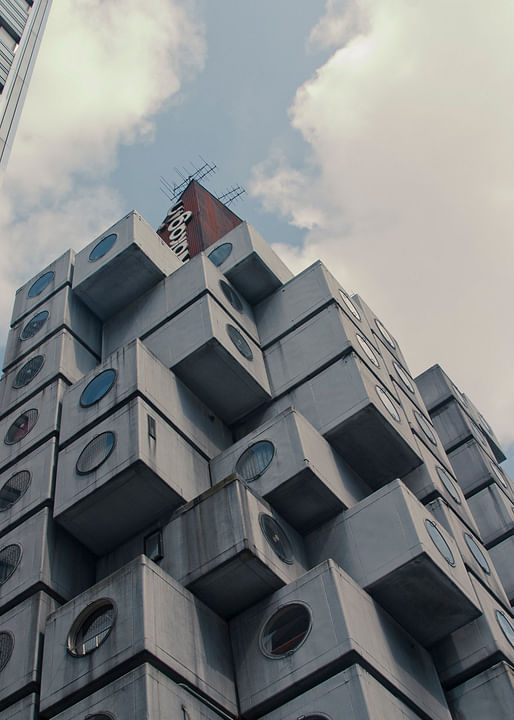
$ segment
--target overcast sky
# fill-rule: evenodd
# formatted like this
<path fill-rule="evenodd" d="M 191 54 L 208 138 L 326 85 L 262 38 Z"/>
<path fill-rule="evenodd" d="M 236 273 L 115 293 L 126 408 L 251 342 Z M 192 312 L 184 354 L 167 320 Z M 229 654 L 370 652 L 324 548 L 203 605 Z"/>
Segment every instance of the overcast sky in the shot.
<path fill-rule="evenodd" d="M 160 188 L 159 176 L 176 181 L 175 167 L 187 167 L 201 155 L 219 168 L 205 185 L 216 194 L 237 183 L 247 188 L 246 199 L 232 207 L 237 214 L 253 223 L 296 273 L 320 256 L 348 290 L 362 295 L 398 338 L 414 375 L 438 361 L 478 406 L 514 455 L 513 208 L 514 164 L 514 29 L 512 0 L 496 0 L 485 12 L 482 0 L 258 0 L 153 0 L 150 7 L 139 0 L 55 0 L 11 157 L 0 202 L 0 234 L 4 261 L 0 270 L 1 347 L 4 342 L 15 289 L 69 247 L 80 248 L 134 207 L 156 228 L 169 205 Z"/>

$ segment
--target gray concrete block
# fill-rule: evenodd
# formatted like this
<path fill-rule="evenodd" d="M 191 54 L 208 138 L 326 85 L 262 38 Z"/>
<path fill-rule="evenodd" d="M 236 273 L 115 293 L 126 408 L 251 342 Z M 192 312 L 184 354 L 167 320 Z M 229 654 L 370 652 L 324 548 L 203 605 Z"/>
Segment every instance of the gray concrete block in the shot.
<path fill-rule="evenodd" d="M 465 442 L 469 439 L 475 439 L 486 453 L 492 455 L 491 449 L 485 436 L 477 424 L 464 411 L 456 400 L 451 400 L 445 405 L 431 412 L 432 421 L 443 445 L 447 452 L 449 452 Z"/>
<path fill-rule="evenodd" d="M 145 527 L 160 516 L 195 497 L 210 486 L 208 462 L 141 398 L 135 398 L 81 436 L 59 452 L 55 495 L 54 518 L 87 547 L 98 555 L 104 554 Z M 97 449 L 83 451 L 97 436 L 102 436 Z M 79 456 L 81 460 L 77 471 Z"/>
<path fill-rule="evenodd" d="M 76 255 L 72 288 L 76 295 L 100 318 L 104 320 L 114 315 L 151 287 L 180 267 L 181 263 L 177 257 L 137 212 L 132 211 L 95 239 Z"/>
<path fill-rule="evenodd" d="M 465 409 L 472 419 L 484 434 L 488 443 L 493 456 L 497 462 L 502 462 L 507 459 L 499 440 L 490 424 L 472 401 L 466 396 L 464 396 L 467 402 Z"/>
<path fill-rule="evenodd" d="M 430 655 L 347 575 L 331 561 L 327 561 L 231 621 L 230 626 L 241 714 L 250 720 L 272 711 L 302 692 L 306 691 L 356 663 L 363 664 L 378 678 L 425 717 L 449 720 L 450 716 Z M 281 627 L 277 617 L 277 630 L 271 622 L 279 610 L 286 623 Z"/>
<path fill-rule="evenodd" d="M 3 720 L 39 720 L 39 695 L 32 693 L 17 702 L 15 702 L 4 709 L 1 716 Z"/>
<path fill-rule="evenodd" d="M 237 705 L 227 624 L 188 591 L 146 558 L 139 557 L 116 573 L 105 579 L 68 603 L 50 616 L 47 623 L 41 689 L 41 713 L 47 718 L 86 698 L 92 690 L 96 692 L 138 665 L 149 662 L 174 680 L 188 684 L 227 712 L 236 715 Z M 91 651 L 85 655 L 73 655 L 69 648 L 73 649 L 76 625 L 100 600 L 110 604 L 114 611 L 111 629 L 85 649 Z"/>
<path fill-rule="evenodd" d="M 150 404 L 200 452 L 210 459 L 232 444 L 232 437 L 228 428 L 165 366 L 139 341 L 135 340 L 114 353 L 101 364 L 68 389 L 63 399 L 60 445 L 65 445 L 78 434 L 82 433 L 127 402 L 137 394 Z M 90 394 L 95 386 L 89 384 L 108 369 L 115 371 L 102 376 L 107 379 L 104 388 L 108 388 L 110 380 L 113 384 L 97 402 L 91 402 L 99 393 Z"/>
<path fill-rule="evenodd" d="M 492 484 L 472 496 L 468 500 L 469 507 L 476 521 L 483 542 L 486 547 L 494 545 L 502 539 L 514 533 L 514 506 L 505 493 L 496 484 Z"/>
<path fill-rule="evenodd" d="M 503 470 L 482 448 L 476 440 L 472 439 L 449 453 L 448 456 L 458 481 L 464 493 L 468 497 L 487 486 L 496 483 L 514 503 L 514 494 L 512 481 Z"/>
<path fill-rule="evenodd" d="M 171 368 L 184 383 L 223 420 L 228 423 L 235 421 L 270 399 L 270 388 L 261 351 L 248 335 L 244 335 L 234 325 L 232 319 L 209 295 L 205 295 L 145 338 L 144 343 L 167 367 Z M 231 334 L 237 339 L 232 341 Z"/>
<path fill-rule="evenodd" d="M 426 370 L 415 378 L 416 384 L 423 398 L 425 405 L 430 413 L 434 408 L 447 403 L 450 399 L 456 399 L 465 409 L 470 410 L 471 407 L 468 399 L 437 363 Z"/>
<path fill-rule="evenodd" d="M 429 511 L 414 497 L 400 481 L 393 481 L 309 535 L 305 540 L 312 565 L 331 558 L 382 606 L 421 644 L 428 647 L 479 615 L 480 611 L 464 565 L 454 540 L 444 528 L 433 521 Z"/>
<path fill-rule="evenodd" d="M 514 692 L 514 669 L 505 662 L 501 662 L 488 669 L 449 691 L 446 696 L 453 717 L 457 720 L 508 720 L 512 715 Z"/>
<path fill-rule="evenodd" d="M 101 322 L 75 295 L 69 286 L 65 286 L 33 312 L 14 325 L 9 331 L 6 344 L 3 369 L 5 371 L 33 351 L 50 336 L 62 329 L 67 329 L 92 353 L 99 358 L 101 353 Z"/>
<path fill-rule="evenodd" d="M 208 248 L 205 254 L 210 258 L 216 258 L 216 264 L 223 273 L 250 304 L 254 305 L 262 300 L 286 282 L 292 278 L 292 273 L 260 235 L 248 222 L 243 222 L 223 237 L 216 243 Z M 219 258 L 224 257 L 227 252 L 225 259 L 219 264 Z M 218 250 L 223 245 L 223 250 Z"/>
<path fill-rule="evenodd" d="M 367 321 L 370 332 L 378 343 L 380 348 L 386 348 L 388 352 L 392 355 L 403 368 L 407 368 L 408 366 L 397 339 L 394 337 L 386 326 L 360 295 L 354 293 L 352 300 L 363 314 L 365 320 Z"/>
<path fill-rule="evenodd" d="M 266 499 L 270 504 L 284 519 L 301 532 L 309 530 L 362 499 L 370 492 L 369 487 L 348 467 L 320 434 L 294 409 L 290 408 L 248 435 L 210 462 L 212 483 L 218 483 L 233 472 L 237 472 L 242 480 L 249 483 L 255 492 Z M 256 468 L 250 460 L 255 451 L 259 453 Z M 270 453 L 261 462 L 260 448 Z M 263 462 L 270 460 L 264 468 Z"/>
<path fill-rule="evenodd" d="M 66 285 L 71 284 L 75 259 L 75 253 L 71 248 L 19 288 L 16 292 L 10 324 L 13 326 L 26 316 L 38 306 L 47 301 L 49 297 Z"/>
<path fill-rule="evenodd" d="M 489 549 L 490 556 L 492 561 L 501 581 L 511 605 L 514 606 L 514 535 L 511 535 Z"/>

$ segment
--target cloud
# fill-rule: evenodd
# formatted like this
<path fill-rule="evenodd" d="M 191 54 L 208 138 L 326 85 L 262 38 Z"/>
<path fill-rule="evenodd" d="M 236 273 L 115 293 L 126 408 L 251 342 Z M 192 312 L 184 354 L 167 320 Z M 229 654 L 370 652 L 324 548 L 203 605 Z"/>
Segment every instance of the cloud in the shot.
<path fill-rule="evenodd" d="M 510 0 L 497 0 L 494 13 L 484 13 L 481 4 L 467 0 L 421 2 L 417 0 L 354 0 L 348 3 L 327 2 L 325 14 L 311 34 L 311 42 L 336 49 L 324 65 L 299 88 L 290 111 L 291 126 L 300 132 L 308 145 L 304 167 L 273 156 L 254 169 L 253 193 L 261 197 L 265 207 L 278 209 L 294 225 L 306 231 L 303 249 L 289 251 L 288 260 L 296 271 L 310 262 L 316 252 L 351 291 L 358 291 L 379 313 L 403 345 L 412 371 L 417 373 L 438 361 L 482 410 L 505 441 L 513 441 L 514 392 L 512 315 L 514 247 L 511 237 L 514 218 L 511 196 L 514 179 L 514 96 L 511 91 L 513 30 Z"/>

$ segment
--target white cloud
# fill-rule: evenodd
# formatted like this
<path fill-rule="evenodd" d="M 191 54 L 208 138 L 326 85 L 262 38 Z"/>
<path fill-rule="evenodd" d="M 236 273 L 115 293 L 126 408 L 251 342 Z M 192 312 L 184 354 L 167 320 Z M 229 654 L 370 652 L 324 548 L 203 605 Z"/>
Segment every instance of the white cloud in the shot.
<path fill-rule="evenodd" d="M 437 361 L 467 391 L 505 440 L 513 440 L 514 392 L 512 316 L 514 248 L 511 237 L 514 218 L 511 196 L 514 182 L 514 96 L 511 90 L 514 36 L 511 0 L 497 0 L 494 12 L 484 14 L 482 4 L 474 1 L 358 0 L 342 5 L 328 1 L 325 15 L 311 35 L 311 41 L 327 47 L 339 42 L 338 48 L 316 74 L 299 88 L 290 112 L 291 122 L 309 144 L 309 154 L 305 168 L 292 170 L 282 157 L 272 170 L 273 159 L 256 168 L 253 190 L 267 206 L 279 209 L 296 226 L 308 229 L 303 251 L 290 251 L 288 260 L 297 269 L 309 263 L 316 252 L 352 291 L 357 291 L 377 309 L 403 345 L 412 370 L 417 373 Z"/>

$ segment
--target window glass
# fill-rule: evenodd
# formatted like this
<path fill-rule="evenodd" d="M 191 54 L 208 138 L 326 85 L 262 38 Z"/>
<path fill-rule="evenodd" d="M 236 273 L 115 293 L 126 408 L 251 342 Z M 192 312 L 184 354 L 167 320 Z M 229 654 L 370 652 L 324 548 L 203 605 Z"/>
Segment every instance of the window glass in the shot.
<path fill-rule="evenodd" d="M 400 416 L 390 395 L 382 386 L 376 385 L 376 391 L 379 398 L 384 406 L 395 421 L 400 422 Z"/>
<path fill-rule="evenodd" d="M 441 466 L 436 466 L 436 470 L 441 481 L 446 490 L 456 503 L 461 504 L 461 499 L 457 489 L 453 480 L 445 470 Z"/>
<path fill-rule="evenodd" d="M 6 546 L 0 550 L 0 585 L 7 581 L 12 575 L 16 569 L 21 559 L 21 547 L 15 543 L 10 545 Z"/>
<path fill-rule="evenodd" d="M 298 603 L 291 603 L 278 610 L 267 622 L 261 633 L 261 647 L 264 653 L 270 657 L 279 658 L 290 654 L 297 650 L 307 637 L 311 627 L 311 614 L 305 605 Z"/>
<path fill-rule="evenodd" d="M 293 560 L 293 554 L 291 544 L 285 532 L 273 517 L 262 512 L 259 517 L 260 526 L 265 537 L 277 556 L 285 563 L 292 564 Z"/>
<path fill-rule="evenodd" d="M 12 634 L 8 632 L 0 632 L 0 671 L 2 671 L 7 664 L 11 656 L 14 643 Z"/>
<path fill-rule="evenodd" d="M 508 485 L 503 475 L 503 471 L 497 466 L 493 463 L 491 461 L 490 466 L 493 473 L 493 474 L 503 487 L 508 488 Z"/>
<path fill-rule="evenodd" d="M 375 323 L 384 340 L 389 344 L 392 349 L 396 349 L 396 344 L 394 340 L 381 321 L 377 318 L 375 318 Z"/>
<path fill-rule="evenodd" d="M 274 456 L 275 451 L 274 446 L 270 441 L 264 440 L 256 443 L 251 446 L 241 455 L 236 464 L 236 471 L 240 478 L 246 482 L 250 482 L 255 480 L 262 475 L 269 466 Z"/>
<path fill-rule="evenodd" d="M 511 645 L 514 647 L 514 628 L 510 621 L 502 611 L 496 609 L 496 617 L 499 624 L 505 636 Z"/>
<path fill-rule="evenodd" d="M 418 411 L 414 409 L 414 414 L 419 426 L 429 441 L 435 445 L 437 445 L 437 440 L 434 432 L 431 425 L 425 417 Z"/>
<path fill-rule="evenodd" d="M 25 363 L 16 374 L 13 387 L 17 389 L 24 387 L 30 383 L 36 376 L 42 368 L 45 362 L 45 359 L 43 355 L 36 355 Z"/>
<path fill-rule="evenodd" d="M 473 556 L 482 569 L 486 574 L 490 574 L 490 568 L 486 558 L 481 549 L 472 536 L 465 532 L 464 537 L 467 545 Z"/>
<path fill-rule="evenodd" d="M 367 357 L 371 362 L 374 365 L 378 368 L 380 364 L 375 352 L 368 341 L 358 333 L 355 333 L 359 344 L 362 349 Z"/>
<path fill-rule="evenodd" d="M 4 438 L 4 443 L 8 445 L 15 444 L 23 439 L 27 435 L 28 435 L 35 425 L 38 418 L 38 411 L 35 409 L 29 409 L 16 418 L 16 419 L 9 428 Z"/>
<path fill-rule="evenodd" d="M 220 286 L 225 296 L 230 303 L 237 311 L 242 312 L 243 308 L 242 302 L 237 294 L 229 284 L 223 280 L 220 280 Z"/>
<path fill-rule="evenodd" d="M 219 266 L 228 258 L 232 251 L 232 243 L 223 243 L 216 248 L 208 254 L 208 257 L 215 266 Z"/>
<path fill-rule="evenodd" d="M 404 385 L 410 392 L 414 394 L 415 390 L 413 384 L 409 375 L 405 369 L 398 363 L 393 359 L 393 365 L 396 371 L 398 376 Z"/>
<path fill-rule="evenodd" d="M 24 470 L 16 473 L 4 483 L 0 490 L 0 512 L 8 509 L 18 501 L 27 490 L 31 482 L 31 475 L 29 471 Z"/>
<path fill-rule="evenodd" d="M 68 647 L 71 653 L 76 656 L 83 656 L 97 649 L 100 645 L 108 636 L 114 623 L 114 607 L 112 603 L 108 601 L 102 601 L 100 605 L 96 604 L 86 615 L 83 619 L 79 616 L 77 629 L 73 628 L 68 638 Z"/>
<path fill-rule="evenodd" d="M 113 369 L 109 369 L 102 372 L 90 381 L 82 393 L 80 399 L 80 405 L 83 407 L 89 407 L 97 402 L 106 395 L 113 386 L 116 377 L 116 373 Z"/>
<path fill-rule="evenodd" d="M 32 298 L 37 296 L 42 293 L 45 288 L 51 283 L 54 278 L 55 274 L 53 271 L 48 271 L 39 277 L 31 286 L 28 292 L 28 296 Z"/>
<path fill-rule="evenodd" d="M 434 522 L 428 519 L 425 519 L 425 526 L 430 537 L 434 544 L 445 559 L 451 566 L 455 566 L 455 560 L 451 550 L 445 539 Z"/>
<path fill-rule="evenodd" d="M 241 334 L 233 325 L 227 324 L 226 327 L 227 332 L 231 340 L 235 346 L 238 350 L 246 359 L 251 360 L 253 359 L 253 354 L 251 349 L 248 343 Z"/>
<path fill-rule="evenodd" d="M 339 289 L 339 293 L 343 301 L 347 308 L 350 312 L 357 320 L 361 321 L 361 316 L 357 308 L 349 296 L 341 289 Z"/>
<path fill-rule="evenodd" d="M 24 327 L 20 335 L 20 340 L 26 340 L 31 338 L 35 336 L 46 322 L 49 316 L 49 312 L 45 310 L 38 313 L 32 317 Z"/>
<path fill-rule="evenodd" d="M 103 464 L 107 460 L 114 448 L 115 444 L 115 435 L 111 432 L 104 432 L 96 437 L 87 444 L 80 454 L 76 464 L 76 470 L 78 474 L 86 474 L 95 470 Z"/>
<path fill-rule="evenodd" d="M 94 262 L 98 260 L 104 256 L 113 246 L 117 239 L 117 234 L 111 233 L 99 241 L 92 250 L 89 255 L 89 261 Z"/>

